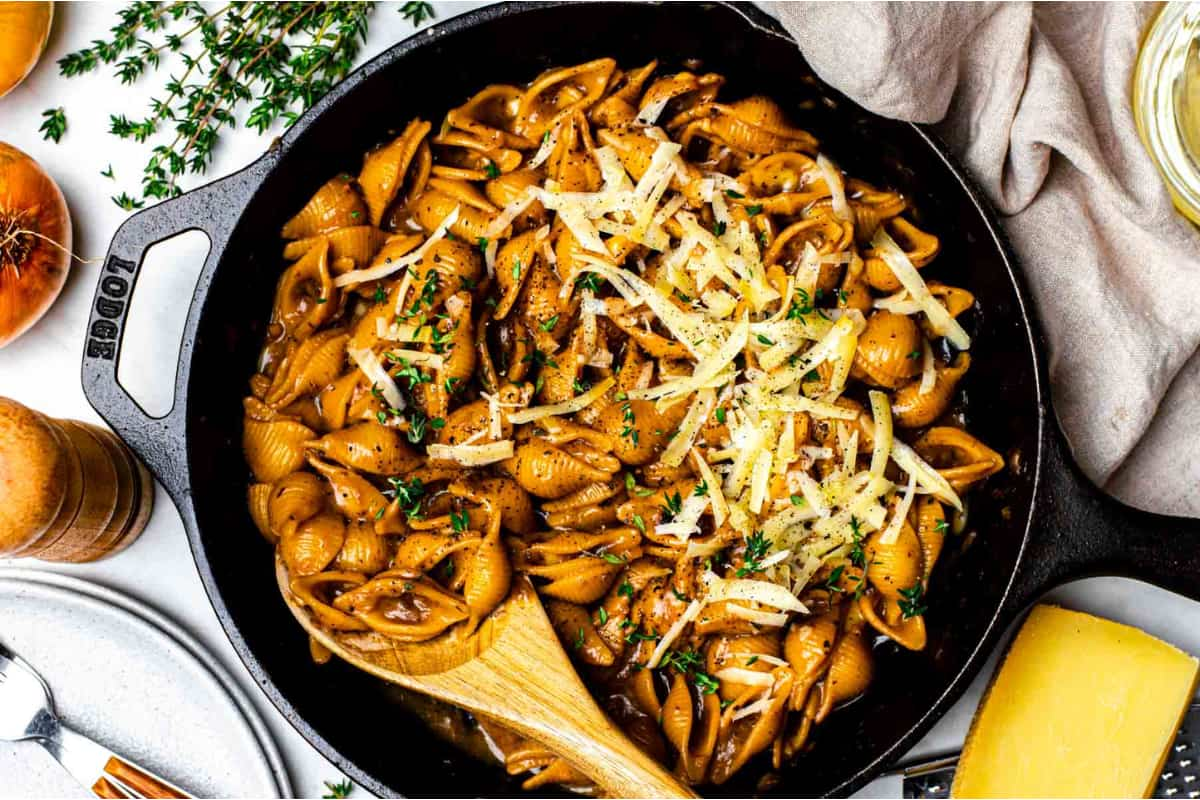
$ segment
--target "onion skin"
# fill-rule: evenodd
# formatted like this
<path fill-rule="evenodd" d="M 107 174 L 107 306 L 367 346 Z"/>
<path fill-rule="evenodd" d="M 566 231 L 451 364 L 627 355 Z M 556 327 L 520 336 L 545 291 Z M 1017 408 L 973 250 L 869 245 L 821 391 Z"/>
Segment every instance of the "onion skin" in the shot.
<path fill-rule="evenodd" d="M 53 2 L 0 2 L 0 98 L 22 82 L 38 62 L 47 42 L 53 19 Z"/>
<path fill-rule="evenodd" d="M 68 274 L 72 241 L 72 228 L 66 202 L 58 186 L 30 156 L 0 141 L 0 349 L 18 337 L 45 313 L 60 293 Z M 19 230 L 34 231 L 39 237 L 26 233 L 10 236 Z"/>

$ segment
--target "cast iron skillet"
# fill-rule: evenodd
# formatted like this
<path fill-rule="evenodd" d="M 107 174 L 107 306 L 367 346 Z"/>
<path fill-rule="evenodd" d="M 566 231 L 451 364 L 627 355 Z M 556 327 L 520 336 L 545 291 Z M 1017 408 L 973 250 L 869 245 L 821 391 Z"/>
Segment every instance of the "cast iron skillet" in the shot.
<path fill-rule="evenodd" d="M 920 738 L 961 694 L 1008 624 L 1047 588 L 1071 578 L 1097 573 L 1127 575 L 1200 599 L 1200 521 L 1157 516 L 1120 505 L 1091 487 L 1070 459 L 1049 407 L 1043 340 L 1025 300 L 1026 286 L 984 200 L 927 130 L 869 114 L 814 79 L 794 43 L 768 17 L 754 8 L 724 4 L 521 3 L 490 7 L 446 21 L 392 48 L 343 81 L 259 160 L 238 173 L 128 219 L 114 237 L 97 289 L 83 365 L 83 384 L 90 403 L 143 458 L 173 498 L 183 518 L 200 575 L 226 632 L 254 678 L 296 729 L 354 779 L 378 794 L 478 796 L 519 792 L 516 782 L 497 767 L 483 766 L 433 735 L 392 703 L 385 685 L 340 663 L 311 665 L 304 636 L 276 594 L 269 549 L 254 530 L 245 506 L 247 471 L 240 449 L 242 406 L 281 269 L 279 228 L 327 178 L 342 169 L 356 174 L 363 152 L 418 113 L 433 121 L 487 82 L 528 80 L 544 68 L 612 54 L 626 68 L 658 58 L 670 69 L 693 57 L 728 77 L 727 97 L 757 92 L 772 96 L 852 174 L 900 189 L 913 199 L 922 224 L 942 237 L 944 251 L 930 272 L 973 290 L 980 304 L 968 321 L 975 343 L 965 389 L 971 430 L 1007 455 L 1010 466 L 972 496 L 969 532 L 952 540 L 931 582 L 928 648 L 920 654 L 879 646 L 875 681 L 867 697 L 832 715 L 815 735 L 815 748 L 775 776 L 762 758 L 713 794 L 841 795 L 860 787 Z M 150 245 L 191 228 L 205 231 L 212 245 L 188 312 L 170 414 L 152 419 L 119 386 L 116 377 L 122 327 L 142 257 Z"/>

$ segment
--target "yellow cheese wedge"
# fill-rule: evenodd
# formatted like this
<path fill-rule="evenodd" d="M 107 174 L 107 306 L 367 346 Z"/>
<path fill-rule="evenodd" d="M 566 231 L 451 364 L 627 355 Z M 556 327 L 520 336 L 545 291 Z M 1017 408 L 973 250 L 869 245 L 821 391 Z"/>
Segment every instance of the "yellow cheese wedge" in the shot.
<path fill-rule="evenodd" d="M 953 798 L 1149 797 L 1197 685 L 1198 660 L 1135 628 L 1058 607 L 1036 606 L 1019 632 L 974 719 L 952 787 Z"/>

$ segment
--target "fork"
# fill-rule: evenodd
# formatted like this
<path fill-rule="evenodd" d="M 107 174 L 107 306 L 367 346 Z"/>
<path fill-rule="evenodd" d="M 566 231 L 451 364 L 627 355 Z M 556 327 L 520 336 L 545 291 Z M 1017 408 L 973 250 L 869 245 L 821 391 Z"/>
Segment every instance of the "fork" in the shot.
<path fill-rule="evenodd" d="M 15 741 L 29 740 L 40 744 L 83 786 L 99 798 L 191 798 L 188 794 L 164 779 L 72 729 L 60 720 L 55 710 L 51 689 L 33 667 L 0 643 L 0 740 Z"/>

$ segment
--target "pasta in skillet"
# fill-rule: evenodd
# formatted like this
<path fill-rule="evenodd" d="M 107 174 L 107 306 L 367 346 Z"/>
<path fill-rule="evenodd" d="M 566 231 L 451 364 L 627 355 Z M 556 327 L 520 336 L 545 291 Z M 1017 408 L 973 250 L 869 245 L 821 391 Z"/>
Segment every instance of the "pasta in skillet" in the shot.
<path fill-rule="evenodd" d="M 957 319 L 975 304 L 968 290 L 924 279 L 940 241 L 908 219 L 906 198 L 846 175 L 767 97 L 724 98 L 718 74 L 659 74 L 656 62 L 624 72 L 609 58 L 543 73 L 527 86 L 491 85 L 447 113 L 440 127 L 418 118 L 365 158 L 359 174 L 333 176 L 283 228 L 284 256 L 267 340 L 245 404 L 244 450 L 254 481 L 248 490 L 251 516 L 287 566 L 292 592 L 321 625 L 363 650 L 471 632 L 505 599 L 517 575 L 533 580 L 556 630 L 595 694 L 630 736 L 691 784 L 722 783 L 759 754 L 779 766 L 806 746 L 815 726 L 871 683 L 871 639 L 878 633 L 913 651 L 925 647 L 925 593 L 963 493 L 1003 467 L 1003 459 L 948 414 L 969 362 L 970 337 Z M 553 754 L 488 721 L 479 722 L 512 774 L 528 773 L 527 788 L 553 783 L 586 790 L 586 780 Z"/>

